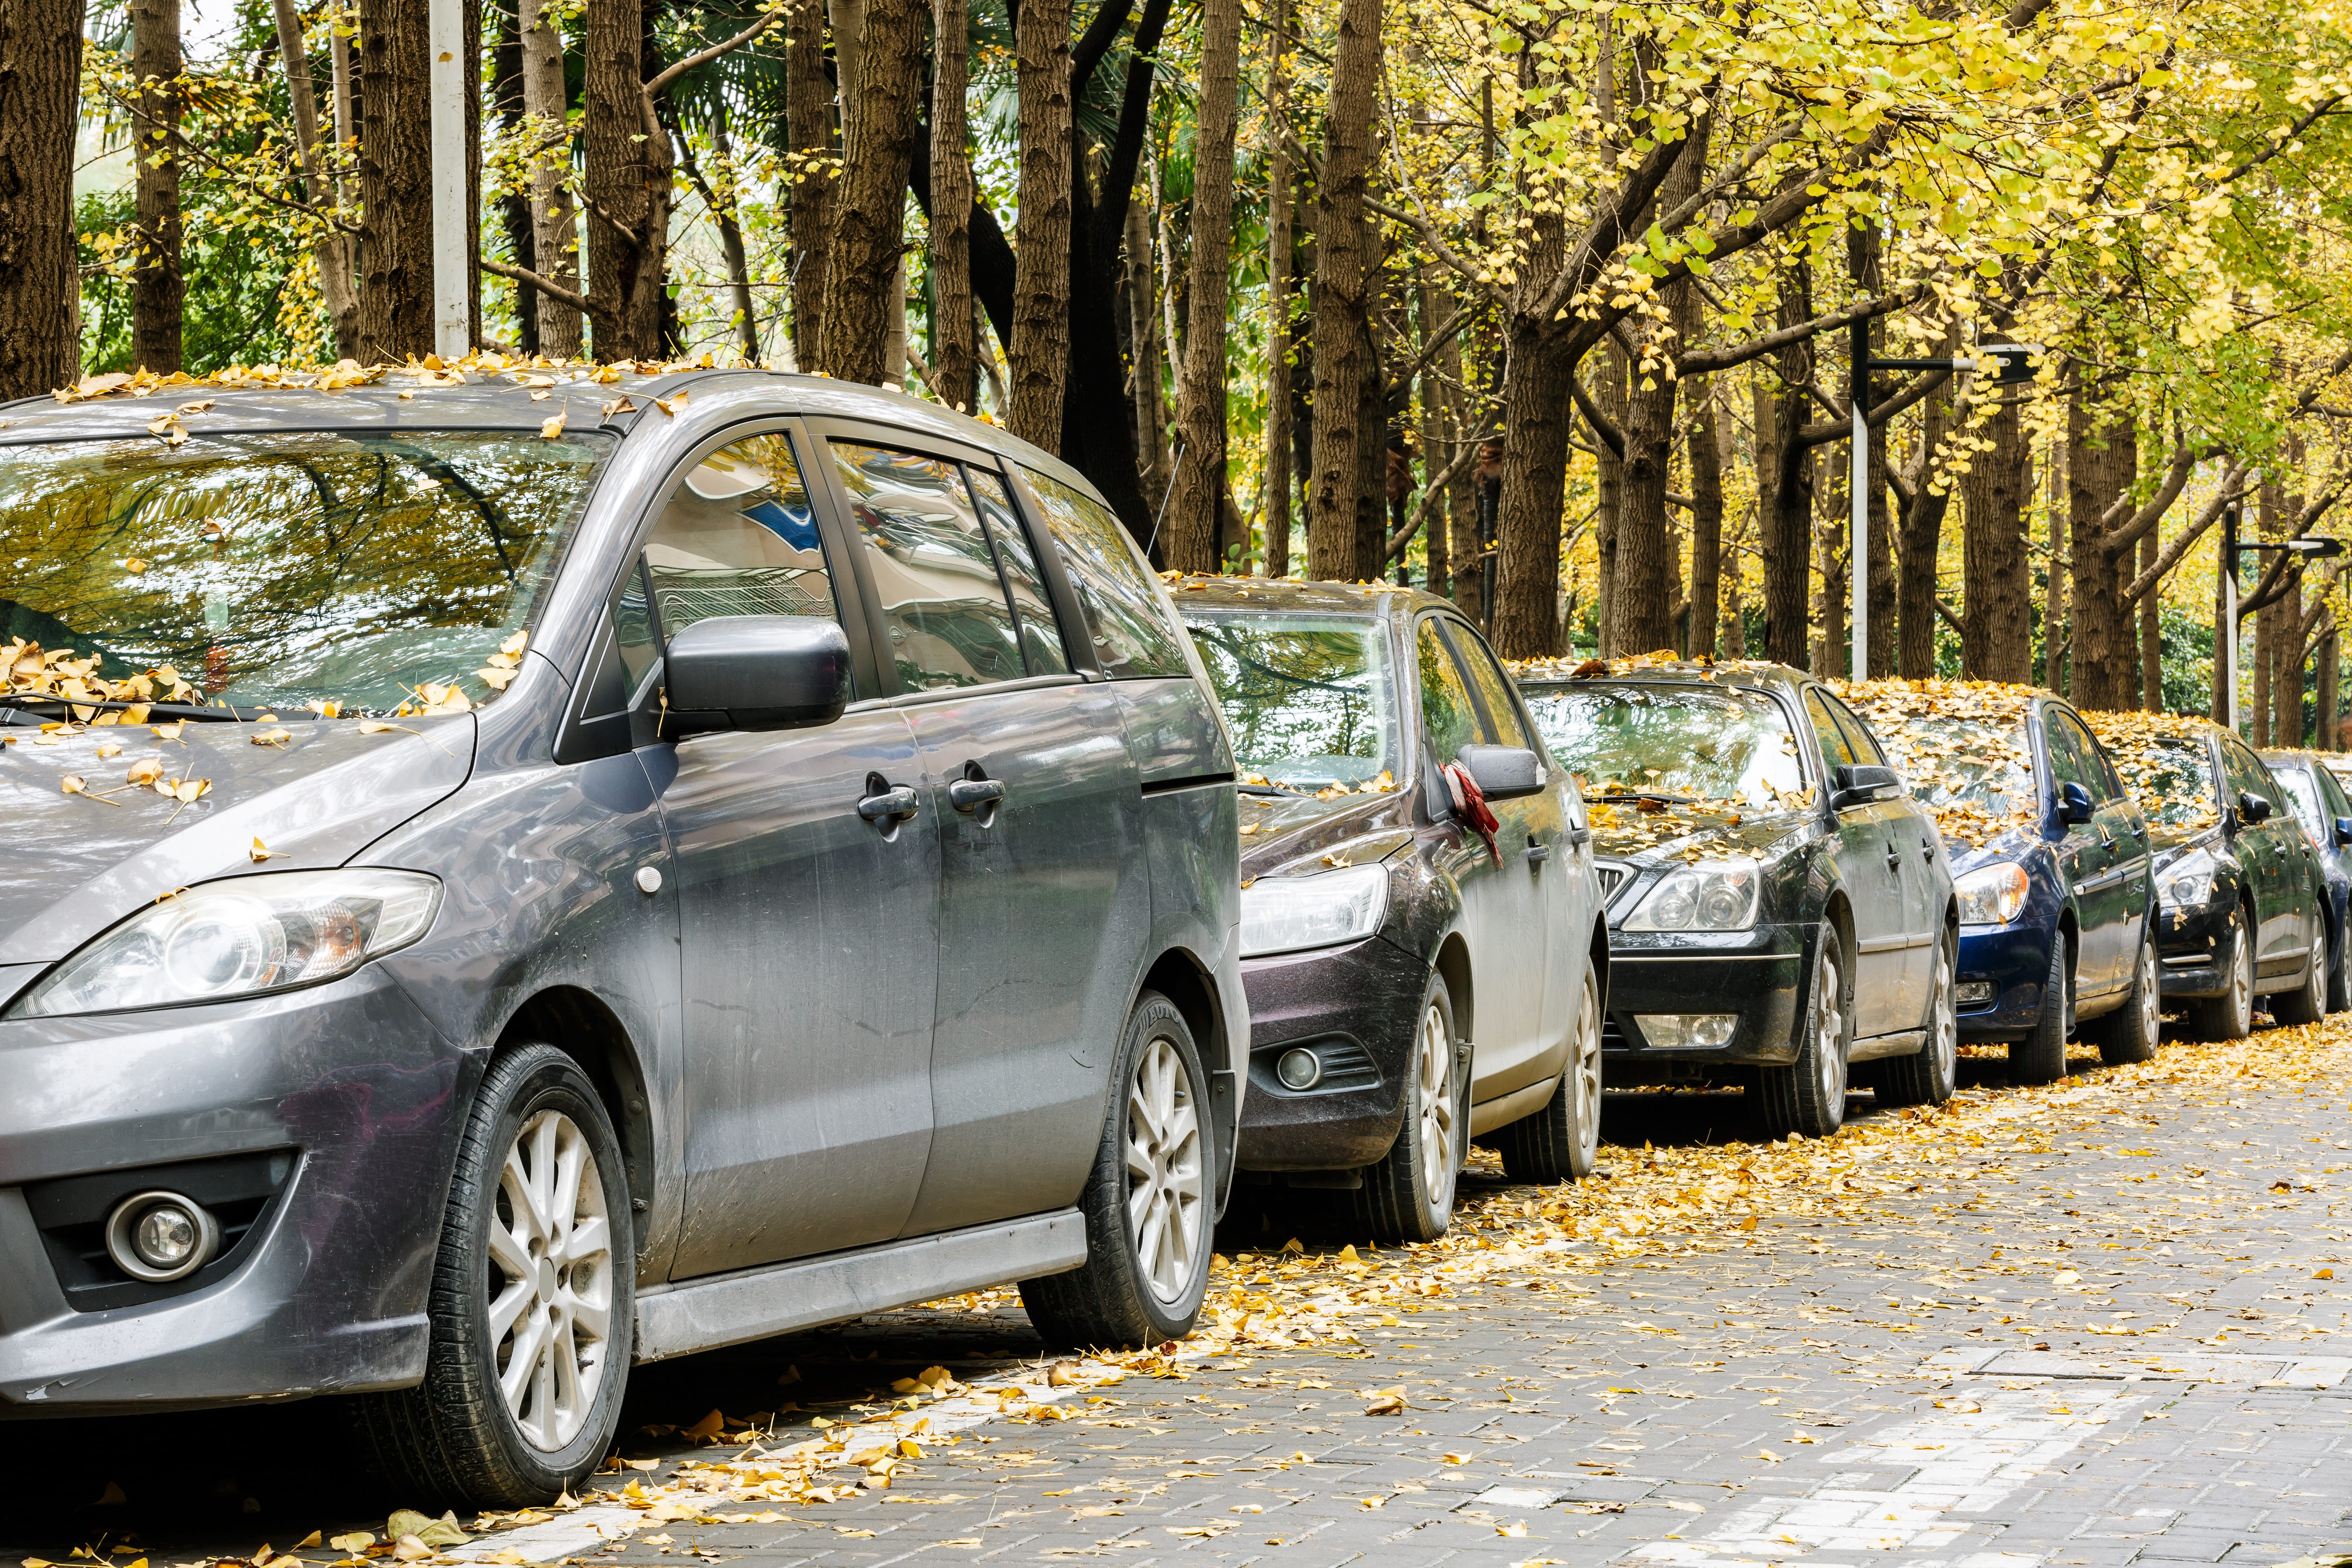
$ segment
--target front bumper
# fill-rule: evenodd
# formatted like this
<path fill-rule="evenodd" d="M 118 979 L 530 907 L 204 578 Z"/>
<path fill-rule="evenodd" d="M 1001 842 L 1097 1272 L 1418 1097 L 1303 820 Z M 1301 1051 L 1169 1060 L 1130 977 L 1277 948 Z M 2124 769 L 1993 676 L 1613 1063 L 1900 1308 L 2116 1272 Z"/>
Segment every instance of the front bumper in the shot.
<path fill-rule="evenodd" d="M 1344 947 L 1244 960 L 1241 970 L 1251 1016 L 1249 1082 L 1244 1102 L 1237 1163 L 1242 1170 L 1264 1172 L 1350 1170 L 1372 1164 L 1387 1154 L 1400 1129 L 1404 1080 L 1429 965 L 1421 957 L 1377 936 Z M 1274 1075 L 1274 1062 L 1283 1052 L 1297 1045 L 1315 1049 L 1327 1062 L 1326 1082 L 1306 1091 L 1290 1090 Z"/>
<path fill-rule="evenodd" d="M 1979 1002 L 1962 1001 L 1958 1007 L 1958 1037 L 1962 1042 L 2009 1041 L 2024 1038 L 2040 1017 L 2048 974 L 2054 923 L 2023 920 L 2003 926 L 1962 926 L 1959 936 L 1956 978 L 1960 986 L 1990 983 L 1994 989 L 1991 998 Z"/>
<path fill-rule="evenodd" d="M 1611 931 L 1608 1017 L 1603 1030 L 1604 1081 L 1625 1084 L 1670 1079 L 1692 1065 L 1787 1065 L 1796 1060 L 1800 995 L 1818 925 L 1791 923 L 1761 926 L 1725 936 Z M 1670 1047 L 1654 1044 L 1641 1019 L 1652 1014 L 1736 1014 L 1731 1038 L 1720 1047 Z"/>
<path fill-rule="evenodd" d="M 254 1002 L 0 1025 L 0 1417 L 155 1410 L 412 1384 L 423 1374 L 426 1346 L 425 1300 L 450 1172 L 477 1065 L 439 1036 L 395 984 L 373 966 L 331 984 Z M 63 1194 L 104 1206 L 111 1184 L 141 1191 L 142 1169 L 236 1157 L 239 1167 L 268 1164 L 283 1180 L 226 1258 L 177 1287 L 91 1286 L 111 1265 L 71 1263 L 76 1233 L 57 1226 Z"/>
<path fill-rule="evenodd" d="M 2227 930 L 2231 902 L 2225 900 L 2193 908 L 2161 905 L 2156 921 L 2161 996 L 2167 999 L 2208 997 L 2221 994 L 2228 985 L 2224 952 L 2220 944 Z"/>

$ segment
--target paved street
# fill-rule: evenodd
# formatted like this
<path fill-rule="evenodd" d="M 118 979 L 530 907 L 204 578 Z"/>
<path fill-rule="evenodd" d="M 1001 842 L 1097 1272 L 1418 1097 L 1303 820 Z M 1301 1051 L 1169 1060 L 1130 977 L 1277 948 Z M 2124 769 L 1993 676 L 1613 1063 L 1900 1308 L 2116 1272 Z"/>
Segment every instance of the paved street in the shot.
<path fill-rule="evenodd" d="M 1945 1568 L 2100 1568 L 2129 1563 L 2331 1563 L 2352 1545 L 2352 1019 L 2221 1047 L 2172 1043 L 2153 1065 L 2112 1070 L 2078 1058 L 2070 1081 L 2038 1090 L 2009 1087 L 1998 1060 L 1966 1059 L 1963 1095 L 1942 1112 L 1873 1112 L 1866 1096 L 1835 1141 L 1747 1146 L 1738 1097 L 1657 1092 L 1612 1097 L 1603 1181 L 1544 1192 L 1508 1185 L 1481 1156 L 1454 1237 L 1419 1251 L 1356 1247 L 1343 1220 L 1238 1200 L 1222 1235 L 1214 1321 L 1181 1353 L 1047 1366 L 1013 1300 L 1001 1293 L 640 1371 L 632 1397 L 631 1468 L 573 1510 L 444 1548 L 472 1560 L 656 1565 L 692 1557 L 754 1565 L 1064 1561 L 1428 1564 L 1865 1563 Z M 387 1507 L 337 1456 L 324 1404 L 218 1415 L 0 1429 L 9 1494 L 0 1561 L 259 1559 L 262 1544 L 323 1564 L 350 1548 L 296 1542 L 364 1529 L 381 1542 Z"/>

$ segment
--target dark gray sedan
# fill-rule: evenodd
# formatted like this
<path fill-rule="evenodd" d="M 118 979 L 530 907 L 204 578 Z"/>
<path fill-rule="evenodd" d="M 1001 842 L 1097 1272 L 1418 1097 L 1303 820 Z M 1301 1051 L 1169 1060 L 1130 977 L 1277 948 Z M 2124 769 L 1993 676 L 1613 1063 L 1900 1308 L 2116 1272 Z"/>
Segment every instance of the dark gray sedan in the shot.
<path fill-rule="evenodd" d="M 0 1416 L 134 1411 L 340 1392 L 402 1495 L 508 1506 L 575 1487 L 608 1453 L 629 1365 L 1013 1279 L 1041 1330 L 1065 1342 L 1160 1342 L 1195 1321 L 1241 1110 L 1247 1014 L 1239 975 L 1234 767 L 1210 691 L 1162 588 L 1087 482 L 1042 451 L 914 400 L 835 382 L 735 371 L 620 381 L 522 373 L 304 386 L 12 405 L 0 437 L 1 797 L 11 829 L 0 900 Z"/>

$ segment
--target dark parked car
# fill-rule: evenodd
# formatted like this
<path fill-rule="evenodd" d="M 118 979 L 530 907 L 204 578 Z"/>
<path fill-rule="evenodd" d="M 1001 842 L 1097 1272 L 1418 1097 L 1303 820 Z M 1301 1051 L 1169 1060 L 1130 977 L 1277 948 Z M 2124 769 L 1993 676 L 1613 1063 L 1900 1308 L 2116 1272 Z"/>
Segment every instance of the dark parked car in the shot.
<path fill-rule="evenodd" d="M 2258 753 L 2275 780 L 2287 791 L 2294 815 L 2315 847 L 2326 890 L 2323 911 L 2327 923 L 2326 1009 L 2333 1014 L 2352 1007 L 2352 944 L 2346 942 L 2347 900 L 2352 900 L 2352 801 L 2330 764 L 2335 755 L 2299 751 L 2267 750 Z"/>
<path fill-rule="evenodd" d="M 1251 1007 L 1250 1086 L 1240 1138 L 1241 1179 L 1357 1190 L 1366 1219 L 1387 1239 L 1429 1240 L 1447 1228 L 1462 1156 L 1473 1138 L 1496 1145 L 1512 1176 L 1548 1184 L 1588 1173 L 1596 1147 L 1607 952 L 1582 807 L 1568 773 L 1543 753 L 1516 692 L 1483 638 L 1444 601 L 1420 593 L 1244 578 L 1191 578 L 1176 596 L 1223 703 L 1241 774 L 1243 973 Z"/>
<path fill-rule="evenodd" d="M 1067 466 L 988 426 L 875 388 L 756 372 L 522 377 L 473 373 L 217 393 L 178 412 L 156 397 L 12 404 L 0 455 L 8 666 L 0 791 L 13 829 L 0 884 L 0 1415 L 116 1413 L 339 1393 L 402 1495 L 508 1506 L 575 1489 L 611 1450 L 629 1365 L 1012 1279 L 1055 1341 L 1160 1342 L 1195 1321 L 1241 1107 L 1244 1057 L 1232 761 L 1210 690 L 1163 589 L 1100 500 Z"/>
<path fill-rule="evenodd" d="M 2185 1004 L 2189 1027 L 2201 1040 L 2231 1040 L 2251 1034 L 2255 996 L 2272 994 L 2271 1011 L 2281 1022 L 2313 1023 L 2326 1013 L 2327 957 L 2326 894 L 2317 852 L 2293 815 L 2286 794 L 2261 760 L 2227 730 L 2204 720 L 2140 712 L 2086 712 L 2082 717 L 2106 751 L 2148 823 L 2159 909 L 2157 929 L 2163 997 Z"/>
<path fill-rule="evenodd" d="M 1850 1079 L 1898 1103 L 1938 1103 L 1951 1094 L 1957 1066 L 1952 990 L 1958 917 L 1935 818 L 1909 797 L 1866 725 L 1827 688 L 1791 668 L 1761 663 L 1684 663 L 1652 657 L 1610 664 L 1524 666 L 1517 675 L 1540 732 L 1555 755 L 1582 781 L 1598 844 L 1610 931 L 1611 1009 L 1602 1048 L 1610 1082 L 1745 1081 L 1768 1131 L 1825 1136 L 1843 1124 Z"/>
<path fill-rule="evenodd" d="M 1977 682 L 1885 680 L 1839 689 L 1872 725 L 1916 797 L 1937 815 L 1950 858 L 1960 920 L 1957 996 L 1960 1040 L 2006 1043 L 2016 1077 L 2048 1082 L 2064 1075 L 2067 1038 L 2078 1028 L 2109 1063 L 2147 1060 L 2158 1047 L 2160 1014 L 2147 826 L 2107 758 L 2074 710 L 2054 696 L 2030 687 Z"/>

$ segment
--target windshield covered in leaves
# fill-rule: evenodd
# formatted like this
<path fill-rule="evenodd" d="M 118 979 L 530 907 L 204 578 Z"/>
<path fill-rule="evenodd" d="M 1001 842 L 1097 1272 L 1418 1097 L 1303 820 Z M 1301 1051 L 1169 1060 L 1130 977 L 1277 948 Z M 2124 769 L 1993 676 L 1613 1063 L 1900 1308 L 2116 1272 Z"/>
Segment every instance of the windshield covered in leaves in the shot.
<path fill-rule="evenodd" d="M 55 693 L 59 668 L 80 672 L 71 696 L 192 696 L 240 707 L 339 704 L 343 711 L 463 707 L 502 688 L 610 440 L 593 435 L 553 439 L 507 432 L 316 433 L 202 436 L 172 446 L 153 439 L 76 441 L 0 450 L 0 640 L 37 646 L 39 657 L 20 653 L 12 689 Z"/>
<path fill-rule="evenodd" d="M 1541 737 L 1563 766 L 1582 777 L 1587 796 L 1649 793 L 1766 809 L 1801 804 L 1804 783 L 1797 742 L 1778 702 L 1762 693 L 1734 689 L 1594 685 L 1529 690 L 1526 696 Z"/>
<path fill-rule="evenodd" d="M 1269 782 L 1308 790 L 1372 784 L 1396 767 L 1397 722 L 1386 637 L 1377 622 L 1328 616 L 1214 616 L 1193 617 L 1188 624 L 1227 717 L 1240 772 Z"/>
<path fill-rule="evenodd" d="M 2220 820 L 2219 800 L 2205 720 L 2141 712 L 2085 711 L 2082 718 L 2111 758 L 2126 788 L 2151 826 L 2186 832 L 2210 827 Z"/>

